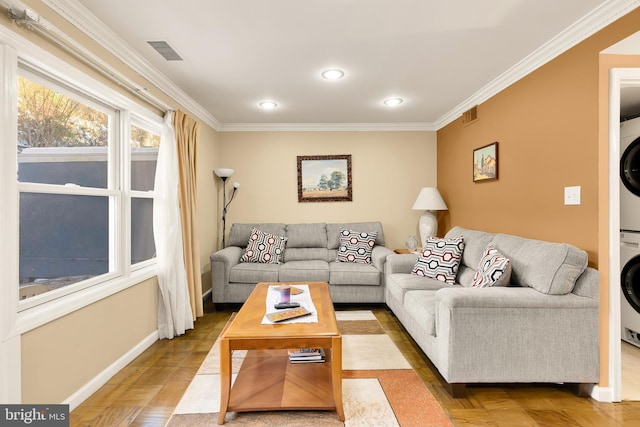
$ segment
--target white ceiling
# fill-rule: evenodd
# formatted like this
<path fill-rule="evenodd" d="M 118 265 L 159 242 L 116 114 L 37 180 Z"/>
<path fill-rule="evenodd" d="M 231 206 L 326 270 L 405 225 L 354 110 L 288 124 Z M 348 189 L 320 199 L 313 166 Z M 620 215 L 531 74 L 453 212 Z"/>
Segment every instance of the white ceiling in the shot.
<path fill-rule="evenodd" d="M 609 4 L 634 3 L 615 0 L 457 0 L 214 0 L 64 0 L 82 9 L 82 4 L 145 60 L 166 76 L 225 128 L 247 128 L 261 124 L 399 124 L 411 127 L 437 127 L 447 116 L 472 106 L 477 94 L 523 62 L 529 56 L 586 20 L 592 19 Z M 166 40 L 185 60 L 169 63 L 146 43 Z M 324 81 L 319 74 L 328 67 L 340 67 L 347 75 L 339 81 Z M 395 108 L 384 107 L 381 100 L 392 96 L 402 97 L 406 102 Z M 269 111 L 260 110 L 258 102 L 272 99 L 279 107 Z"/>

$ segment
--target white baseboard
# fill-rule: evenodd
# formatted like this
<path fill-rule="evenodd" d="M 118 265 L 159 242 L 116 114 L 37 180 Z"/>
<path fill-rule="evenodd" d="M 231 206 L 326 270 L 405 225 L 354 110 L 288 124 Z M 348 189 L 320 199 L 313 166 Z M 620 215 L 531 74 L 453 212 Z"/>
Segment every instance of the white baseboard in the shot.
<path fill-rule="evenodd" d="M 203 301 L 206 301 L 211 299 L 212 289 L 208 289 L 203 295 Z"/>
<path fill-rule="evenodd" d="M 159 339 L 158 331 L 154 331 L 121 357 L 92 379 L 82 387 L 62 402 L 64 404 L 69 404 L 71 412 L 77 407 L 106 383 L 116 374 L 125 367 L 144 351 Z"/>
<path fill-rule="evenodd" d="M 599 402 L 606 402 L 610 403 L 613 402 L 613 391 L 611 387 L 604 387 L 595 385 L 591 391 L 590 396 L 594 399 Z"/>

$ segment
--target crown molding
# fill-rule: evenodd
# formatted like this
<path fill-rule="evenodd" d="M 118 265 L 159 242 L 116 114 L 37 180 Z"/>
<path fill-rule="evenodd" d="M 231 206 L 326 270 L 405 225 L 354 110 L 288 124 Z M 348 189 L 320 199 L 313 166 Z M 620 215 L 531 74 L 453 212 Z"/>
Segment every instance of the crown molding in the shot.
<path fill-rule="evenodd" d="M 129 67 L 158 88 L 167 95 L 190 111 L 198 118 L 216 130 L 220 129 L 220 122 L 167 77 L 139 54 L 135 50 L 80 3 L 76 0 L 41 0 L 49 7 Z"/>
<path fill-rule="evenodd" d="M 605 27 L 640 6 L 640 0 L 610 0 L 600 6 L 553 38 L 458 105 L 434 122 L 438 130 L 461 117 L 463 112 L 486 101 L 511 85 L 581 42 Z"/>
<path fill-rule="evenodd" d="M 436 131 L 437 129 L 433 123 L 411 122 L 413 123 L 223 123 L 218 130 L 224 132 L 236 132 L 245 131 L 249 132 L 264 131 L 312 131 L 316 132 L 321 131 L 333 131 L 337 132 L 342 131 Z"/>

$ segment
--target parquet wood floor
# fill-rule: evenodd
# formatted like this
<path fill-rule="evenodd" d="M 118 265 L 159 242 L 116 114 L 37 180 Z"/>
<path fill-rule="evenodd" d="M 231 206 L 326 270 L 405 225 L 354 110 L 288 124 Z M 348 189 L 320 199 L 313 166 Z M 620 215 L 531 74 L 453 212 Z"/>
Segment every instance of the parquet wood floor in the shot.
<path fill-rule="evenodd" d="M 621 345 L 621 357 L 622 379 L 622 400 L 629 400 L 640 401 L 640 348 L 634 346 L 622 340 Z"/>
<path fill-rule="evenodd" d="M 454 399 L 448 394 L 443 381 L 433 366 L 391 313 L 382 307 L 374 307 L 372 311 L 442 406 L 456 426 L 563 426 L 586 427 L 615 426 L 640 426 L 640 402 L 601 403 L 589 398 L 581 398 L 562 385 L 494 385 L 468 386 L 466 397 Z M 232 308 L 216 312 L 212 305 L 205 307 L 205 315 L 196 322 L 196 328 L 173 340 L 162 340 L 155 343 L 70 414 L 70 426 L 149 426 L 164 426 L 208 352 L 232 313 Z M 337 310 L 350 308 L 338 306 Z"/>

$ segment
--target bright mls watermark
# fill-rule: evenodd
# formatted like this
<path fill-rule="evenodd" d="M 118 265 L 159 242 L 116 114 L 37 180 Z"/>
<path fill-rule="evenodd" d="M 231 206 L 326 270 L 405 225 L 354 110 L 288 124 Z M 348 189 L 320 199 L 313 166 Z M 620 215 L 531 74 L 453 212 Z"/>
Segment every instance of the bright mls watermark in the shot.
<path fill-rule="evenodd" d="M 28 426 L 45 427 L 69 427 L 69 405 L 62 404 L 44 405 L 15 404 L 9 405 L 4 405 L 0 404 L 0 427 Z"/>

